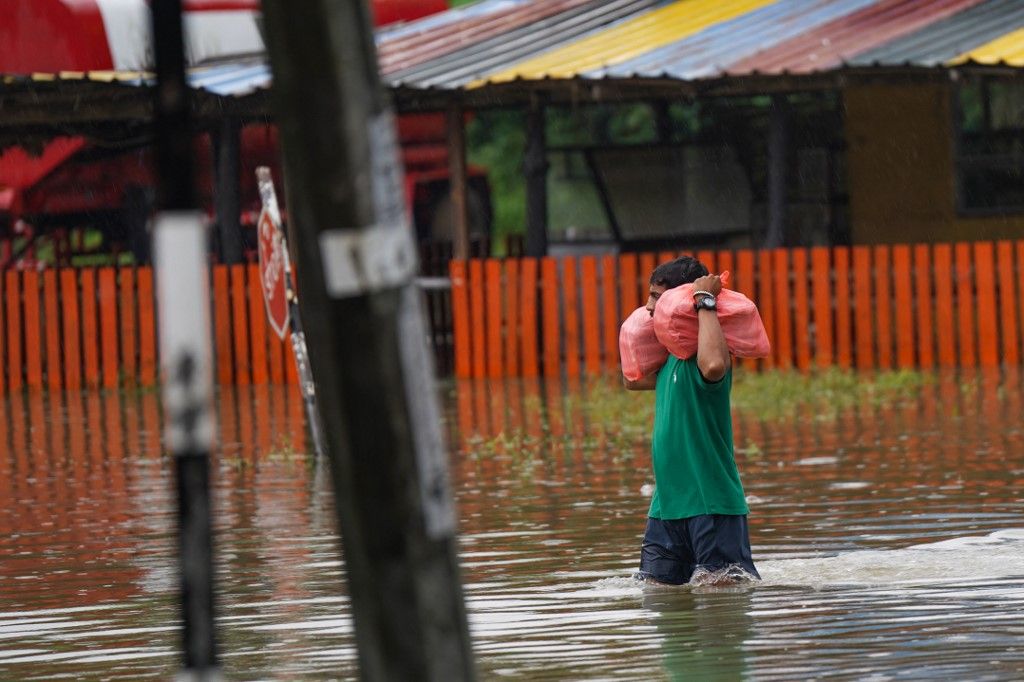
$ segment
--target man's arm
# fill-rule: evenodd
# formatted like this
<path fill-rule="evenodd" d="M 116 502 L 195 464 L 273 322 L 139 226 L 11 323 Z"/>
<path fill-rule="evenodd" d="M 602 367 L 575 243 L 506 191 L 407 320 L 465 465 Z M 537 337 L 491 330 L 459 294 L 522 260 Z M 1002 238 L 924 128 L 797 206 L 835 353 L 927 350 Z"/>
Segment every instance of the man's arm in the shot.
<path fill-rule="evenodd" d="M 630 380 L 623 377 L 623 385 L 628 390 L 655 390 L 657 379 L 657 371 L 638 380 Z"/>
<path fill-rule="evenodd" d="M 698 322 L 698 339 L 697 360 L 698 368 L 703 378 L 709 382 L 717 382 L 724 377 L 730 366 L 731 360 L 727 344 L 717 316 L 717 311 L 702 309 L 697 312 Z M 694 291 L 706 291 L 717 297 L 723 287 L 720 278 L 716 275 L 709 275 L 700 278 L 694 282 Z"/>

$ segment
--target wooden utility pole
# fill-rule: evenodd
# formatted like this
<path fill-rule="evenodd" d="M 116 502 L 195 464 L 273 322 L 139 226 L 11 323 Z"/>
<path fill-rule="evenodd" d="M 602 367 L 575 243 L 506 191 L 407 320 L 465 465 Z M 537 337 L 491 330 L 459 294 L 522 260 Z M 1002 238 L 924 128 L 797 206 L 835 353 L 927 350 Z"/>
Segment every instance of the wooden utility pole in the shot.
<path fill-rule="evenodd" d="M 455 521 L 435 387 L 423 321 L 421 294 L 414 285 L 417 256 L 404 199 L 394 121 L 379 78 L 369 12 L 364 2 L 263 0 L 266 35 L 274 78 L 273 101 L 282 137 L 289 212 L 289 240 L 295 255 L 300 301 L 327 444 L 363 680 L 466 680 L 475 677 L 456 556 Z"/>
<path fill-rule="evenodd" d="M 214 631 L 213 571 L 209 471 L 209 454 L 215 431 L 212 409 L 212 358 L 209 308 L 207 238 L 202 212 L 198 209 L 193 175 L 192 136 L 189 124 L 189 89 L 185 77 L 181 0 L 153 0 L 152 7 L 155 66 L 157 81 L 155 93 L 155 140 L 159 175 L 158 208 L 154 231 L 154 248 L 160 320 L 160 346 L 166 443 L 173 454 L 178 502 L 180 590 L 183 627 L 184 670 L 181 679 L 200 681 L 219 679 Z"/>

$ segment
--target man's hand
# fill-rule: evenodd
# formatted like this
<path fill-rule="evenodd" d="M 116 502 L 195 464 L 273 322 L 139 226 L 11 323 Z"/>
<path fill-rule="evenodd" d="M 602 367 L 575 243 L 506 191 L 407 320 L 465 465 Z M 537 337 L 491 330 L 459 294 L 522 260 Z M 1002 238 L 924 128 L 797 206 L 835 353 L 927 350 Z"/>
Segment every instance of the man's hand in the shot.
<path fill-rule="evenodd" d="M 693 282 L 693 292 L 705 291 L 717 297 L 723 287 L 720 275 L 709 274 L 701 277 Z"/>
<path fill-rule="evenodd" d="M 699 310 L 698 315 L 698 339 L 697 362 L 701 374 L 707 382 L 716 382 L 723 378 L 729 368 L 731 361 L 728 348 L 716 312 L 711 310 Z M 721 278 L 717 275 L 706 275 L 694 281 L 694 291 L 705 291 L 717 297 L 722 289 Z"/>
<path fill-rule="evenodd" d="M 630 380 L 623 377 L 623 384 L 626 389 L 635 391 L 640 390 L 654 390 L 656 386 L 658 372 L 656 371 L 651 374 L 636 380 Z"/>

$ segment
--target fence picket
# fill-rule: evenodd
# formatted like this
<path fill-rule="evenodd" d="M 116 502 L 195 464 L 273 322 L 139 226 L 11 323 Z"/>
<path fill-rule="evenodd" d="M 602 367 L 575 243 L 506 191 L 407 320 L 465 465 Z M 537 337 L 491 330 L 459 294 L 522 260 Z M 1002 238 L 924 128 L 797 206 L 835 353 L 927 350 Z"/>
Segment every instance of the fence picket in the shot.
<path fill-rule="evenodd" d="M 909 245 L 895 245 L 892 250 L 892 254 L 896 327 L 896 356 L 897 366 L 905 369 L 914 367 L 915 362 L 914 345 L 914 321 L 911 252 Z"/>
<path fill-rule="evenodd" d="M 122 267 L 119 271 L 121 338 L 121 375 L 130 384 L 134 384 L 136 380 L 136 361 L 137 357 L 134 268 Z"/>
<path fill-rule="evenodd" d="M 559 377 L 561 343 L 558 294 L 558 282 L 557 261 L 551 257 L 543 257 L 541 261 L 542 327 L 543 343 L 543 375 L 547 378 Z"/>
<path fill-rule="evenodd" d="M 141 386 L 151 386 L 156 383 L 157 371 L 157 355 L 155 305 L 153 283 L 153 271 L 151 267 L 141 267 L 137 273 L 137 295 L 139 330 L 139 375 Z"/>
<path fill-rule="evenodd" d="M 969 243 L 957 243 L 954 248 L 956 267 L 955 281 L 957 306 L 957 327 L 959 331 L 960 357 L 959 362 L 961 367 L 976 367 L 975 319 L 971 248 Z"/>
<path fill-rule="evenodd" d="M 772 252 L 767 250 L 757 252 L 757 282 L 756 286 L 757 296 L 755 302 L 759 308 L 767 335 L 771 343 L 772 349 L 771 355 L 762 361 L 764 367 L 776 367 L 779 363 L 779 353 L 778 340 L 775 323 L 775 311 L 771 273 L 772 269 Z"/>
<path fill-rule="evenodd" d="M 854 330 L 856 342 L 856 367 L 860 369 L 872 368 L 874 364 L 873 348 L 874 340 L 872 327 L 871 292 L 871 253 L 869 247 L 861 246 L 852 247 L 853 265 Z"/>
<path fill-rule="evenodd" d="M 1018 297 L 1019 311 L 1018 318 L 1020 325 L 1020 337 L 1024 341 L 1024 240 L 1018 240 L 1015 245 L 1016 255 L 1016 270 L 1018 278 Z"/>
<path fill-rule="evenodd" d="M 1011 366 L 1019 363 L 1019 342 L 1017 308 L 1017 296 L 1015 291 L 1013 245 L 1011 241 L 1000 241 L 997 245 L 997 268 L 999 279 L 1000 316 L 1002 324 L 1002 358 L 1004 363 Z M 1024 262 L 1020 265 L 1024 269 Z"/>
<path fill-rule="evenodd" d="M 838 247 L 833 250 L 835 281 L 835 343 L 837 364 L 845 370 L 852 366 L 853 351 L 852 346 L 852 320 L 850 286 L 850 251 L 848 247 Z"/>
<path fill-rule="evenodd" d="M 561 259 L 562 271 L 562 285 L 561 290 L 563 294 L 564 310 L 563 320 L 564 324 L 565 358 L 566 376 L 570 378 L 580 377 L 580 351 L 581 347 L 579 325 L 579 293 L 577 267 L 577 259 L 570 257 Z"/>
<path fill-rule="evenodd" d="M 249 352 L 249 332 L 250 322 L 247 315 L 247 302 L 245 276 L 245 265 L 241 264 L 229 265 L 229 278 L 231 290 L 231 303 L 233 326 L 233 347 L 235 363 L 235 385 L 251 385 L 251 368 Z"/>
<path fill-rule="evenodd" d="M 213 269 L 213 310 L 217 377 L 219 385 L 232 385 L 234 378 L 234 363 L 232 351 L 231 315 L 229 277 L 228 265 L 216 265 Z"/>
<path fill-rule="evenodd" d="M 46 370 L 47 386 L 52 390 L 60 390 L 62 385 L 61 336 L 60 311 L 60 295 L 57 269 L 50 268 L 43 272 L 44 312 L 44 328 L 46 351 Z"/>
<path fill-rule="evenodd" d="M 7 378 L 11 373 L 15 372 L 20 365 L 10 363 L 6 353 L 7 349 L 7 340 L 8 330 L 6 325 L 7 315 L 5 310 L 7 297 L 8 283 L 8 277 L 0 276 L 0 362 L 4 362 L 4 366 L 0 373 L 0 395 L 4 395 L 7 391 Z"/>
<path fill-rule="evenodd" d="M 877 358 L 876 364 L 878 368 L 888 369 L 892 367 L 892 350 L 893 344 L 891 292 L 890 280 L 891 274 L 889 247 L 885 245 L 879 245 L 874 248 L 872 268 L 874 276 L 874 292 L 872 300 L 874 301 L 876 331 L 875 335 Z"/>
<path fill-rule="evenodd" d="M 22 370 L 21 305 L 19 273 L 10 269 L 6 274 L 5 291 L 6 297 L 6 339 L 8 368 L 8 389 L 13 392 L 19 390 L 23 384 Z"/>
<path fill-rule="evenodd" d="M 77 278 L 77 270 L 70 268 L 63 268 L 60 272 L 60 285 L 63 330 L 64 372 L 64 388 L 71 390 L 77 390 L 81 388 L 81 328 L 78 303 L 79 289 Z"/>
<path fill-rule="evenodd" d="M 580 261 L 581 271 L 584 371 L 589 375 L 597 375 L 600 371 L 599 323 L 597 268 L 596 258 L 592 256 L 583 256 Z"/>
<path fill-rule="evenodd" d="M 469 261 L 469 295 L 471 319 L 472 376 L 478 379 L 484 377 L 486 372 L 485 341 L 484 286 L 482 261 L 477 259 Z"/>
<path fill-rule="evenodd" d="M 734 266 L 733 254 L 731 251 L 723 250 L 716 253 L 716 263 L 718 267 L 718 275 L 728 271 L 730 274 L 730 278 L 728 283 L 723 285 L 725 288 L 734 289 L 733 282 L 733 277 L 735 273 L 733 272 Z"/>
<path fill-rule="evenodd" d="M 830 253 L 828 247 L 815 247 L 811 249 L 812 290 L 815 350 L 815 364 L 819 367 L 829 367 L 833 361 L 833 328 L 834 323 L 832 313 Z"/>
<path fill-rule="evenodd" d="M 810 325 L 807 253 L 805 249 L 800 248 L 794 250 L 792 254 L 792 270 L 794 278 L 793 289 L 794 319 L 794 344 L 796 355 L 796 366 L 803 371 L 810 367 Z"/>
<path fill-rule="evenodd" d="M 118 354 L 116 277 L 115 270 L 111 267 L 104 267 L 99 270 L 99 306 L 103 387 L 108 388 L 117 388 L 119 379 L 119 361 Z"/>
<path fill-rule="evenodd" d="M 519 281 L 519 261 L 515 259 L 507 259 L 505 263 L 505 285 L 504 289 L 505 299 L 505 370 L 507 376 L 519 376 L 519 355 L 520 342 L 518 336 L 520 330 L 518 296 L 520 286 Z"/>
<path fill-rule="evenodd" d="M 31 388 L 41 388 L 43 384 L 42 353 L 43 345 L 40 306 L 39 272 L 32 270 L 23 272 L 22 283 L 24 307 L 25 357 L 26 370 L 25 375 L 26 385 Z"/>
<path fill-rule="evenodd" d="M 736 255 L 736 265 L 737 271 L 732 279 L 732 288 L 743 294 L 749 299 L 756 302 L 756 283 L 754 273 L 755 261 L 754 252 L 750 250 L 739 250 Z M 736 362 L 740 366 L 756 367 L 757 360 L 742 360 L 737 358 Z"/>
<path fill-rule="evenodd" d="M 263 289 L 259 271 L 259 265 L 255 263 L 247 264 L 248 302 L 248 316 L 250 320 L 250 353 L 252 369 L 252 380 L 255 385 L 267 385 L 269 374 L 269 369 L 267 361 L 267 333 L 269 325 L 263 295 Z"/>
<path fill-rule="evenodd" d="M 994 266 L 994 250 L 992 242 L 974 243 L 974 270 L 977 295 L 978 333 L 978 350 L 980 367 L 995 367 L 999 365 L 999 333 L 997 317 L 997 305 Z"/>
<path fill-rule="evenodd" d="M 792 329 L 792 299 L 790 291 L 790 285 L 789 250 L 779 248 L 772 250 L 772 265 L 770 270 L 774 285 L 775 315 L 775 348 L 776 366 L 783 368 L 790 368 L 793 364 Z"/>
<path fill-rule="evenodd" d="M 938 346 L 938 362 L 941 367 L 952 367 L 956 366 L 954 320 L 953 273 L 952 248 L 950 244 L 938 244 L 934 246 L 933 256 L 935 287 L 935 327 Z"/>
<path fill-rule="evenodd" d="M 617 289 L 616 285 L 617 279 L 616 257 L 612 255 L 604 255 L 601 262 L 602 288 L 602 321 L 604 354 L 605 366 L 610 369 L 615 369 L 619 366 L 618 345 L 618 333 L 620 322 L 616 297 Z"/>
<path fill-rule="evenodd" d="M 486 375 L 490 378 L 499 378 L 504 375 L 502 359 L 502 326 L 503 322 L 502 309 L 502 271 L 500 261 L 494 258 L 487 258 L 484 263 L 486 319 Z"/>
<path fill-rule="evenodd" d="M 523 370 L 523 376 L 530 378 L 537 377 L 539 373 L 538 361 L 537 314 L 536 302 L 537 296 L 537 262 L 535 258 L 523 258 L 521 266 L 521 321 L 521 354 Z"/>
<path fill-rule="evenodd" d="M 917 359 L 919 368 L 930 368 L 934 366 L 934 335 L 933 310 L 934 302 L 931 266 L 930 247 L 926 244 L 919 244 L 914 247 L 914 266 L 916 303 L 915 310 L 917 322 Z"/>
<path fill-rule="evenodd" d="M 452 293 L 454 363 L 454 371 L 456 378 L 468 378 L 471 373 L 471 347 L 469 327 L 470 323 L 467 283 L 466 260 L 452 260 L 449 265 L 449 269 Z"/>

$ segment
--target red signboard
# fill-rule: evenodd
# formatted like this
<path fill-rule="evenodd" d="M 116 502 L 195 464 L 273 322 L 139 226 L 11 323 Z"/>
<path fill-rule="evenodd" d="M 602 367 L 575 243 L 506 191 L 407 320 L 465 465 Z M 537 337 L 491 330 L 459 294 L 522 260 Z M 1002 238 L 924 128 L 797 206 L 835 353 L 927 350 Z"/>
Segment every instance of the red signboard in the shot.
<path fill-rule="evenodd" d="M 258 231 L 258 250 L 260 277 L 269 323 L 279 337 L 283 340 L 288 329 L 289 311 L 287 296 L 285 261 L 286 262 L 285 246 L 279 229 L 268 210 L 264 208 L 260 215 L 257 227 Z"/>

